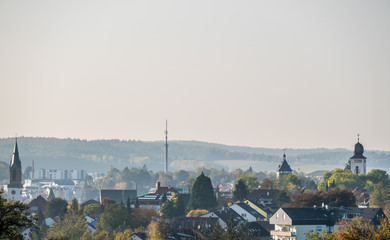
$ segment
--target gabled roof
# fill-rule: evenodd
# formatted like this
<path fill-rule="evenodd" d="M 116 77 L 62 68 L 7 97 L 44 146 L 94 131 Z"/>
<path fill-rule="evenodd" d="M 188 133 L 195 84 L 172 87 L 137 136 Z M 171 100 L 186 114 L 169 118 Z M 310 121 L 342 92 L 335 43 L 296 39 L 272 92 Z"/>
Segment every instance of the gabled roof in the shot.
<path fill-rule="evenodd" d="M 237 205 L 247 212 L 249 213 L 257 219 L 262 219 L 267 218 L 261 214 L 254 209 L 252 208 L 248 205 L 244 203 L 236 203 L 236 205 Z"/>
<path fill-rule="evenodd" d="M 271 217 L 270 222 L 275 223 L 279 221 L 289 221 L 288 219 L 286 220 L 280 215 L 286 214 L 291 221 L 291 225 L 314 225 L 318 224 L 331 226 L 337 224 L 341 220 L 350 220 L 355 217 L 362 217 L 363 220 L 369 221 L 377 226 L 380 222 L 380 219 L 386 217 L 381 208 L 360 208 L 356 207 L 346 208 L 342 207 L 338 208 L 332 208 L 328 209 L 322 208 L 303 208 L 281 208 Z M 274 216 L 276 215 L 278 216 L 279 220 Z"/>
<path fill-rule="evenodd" d="M 251 200 L 249 201 L 254 202 L 260 199 L 274 199 L 280 192 L 280 190 L 274 189 L 256 189 L 247 195 L 246 199 Z"/>
<path fill-rule="evenodd" d="M 257 221 L 257 223 L 263 227 L 266 231 L 270 232 L 270 231 L 275 229 L 275 228 L 274 224 L 270 224 L 269 221 Z"/>
<path fill-rule="evenodd" d="M 247 200 L 243 202 L 249 201 L 247 202 L 249 202 L 253 204 L 257 207 L 259 208 L 268 214 L 272 214 L 274 212 L 270 210 L 266 205 L 257 203 L 258 202 L 253 202 L 249 200 Z"/>
<path fill-rule="evenodd" d="M 181 218 L 176 218 L 172 220 L 171 226 L 175 229 L 209 229 L 207 228 L 213 229 L 218 222 L 218 217 L 206 217 L 208 218 L 202 217 L 183 217 Z"/>
<path fill-rule="evenodd" d="M 290 217 L 292 221 L 292 225 L 308 225 L 323 224 L 327 225 L 331 222 L 329 222 L 330 216 L 330 212 L 323 208 L 282 208 L 285 213 Z"/>
<path fill-rule="evenodd" d="M 40 195 L 39 196 L 31 201 L 28 205 L 29 208 L 36 207 L 40 209 L 42 210 L 40 211 L 44 211 L 46 208 L 48 201 Z"/>
<path fill-rule="evenodd" d="M 255 237 L 269 237 L 270 235 L 270 231 L 266 229 L 258 222 L 248 222 L 244 225 L 246 225 L 247 231 Z"/>
<path fill-rule="evenodd" d="M 231 216 L 233 220 L 235 222 L 245 221 L 246 220 L 233 210 L 229 208 L 224 208 L 224 209 L 217 211 L 212 212 L 220 218 L 220 219 L 226 223 L 229 223 Z"/>

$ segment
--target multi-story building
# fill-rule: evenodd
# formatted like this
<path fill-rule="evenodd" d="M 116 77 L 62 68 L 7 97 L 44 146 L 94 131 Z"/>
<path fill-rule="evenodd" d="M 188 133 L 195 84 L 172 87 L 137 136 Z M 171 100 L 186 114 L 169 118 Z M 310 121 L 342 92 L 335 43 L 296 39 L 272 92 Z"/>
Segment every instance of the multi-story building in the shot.
<path fill-rule="evenodd" d="M 339 227 L 340 220 L 344 220 L 347 221 L 353 218 L 359 217 L 370 222 L 375 225 L 380 225 L 380 219 L 386 217 L 382 209 L 380 208 L 359 208 L 355 207 L 349 208 L 331 208 L 327 206 L 322 207 L 302 208 L 280 208 L 270 219 L 270 223 L 275 225 L 274 229 L 271 234 L 275 240 L 301 240 L 305 239 L 305 234 L 310 230 L 321 233 L 324 229 L 330 232 L 336 231 Z"/>
<path fill-rule="evenodd" d="M 84 180 L 86 175 L 86 174 L 85 170 L 81 170 L 71 169 L 70 170 L 66 169 L 43 169 L 43 168 L 39 170 L 38 175 L 38 179 L 47 179 L 52 180 L 67 179 L 80 180 Z"/>

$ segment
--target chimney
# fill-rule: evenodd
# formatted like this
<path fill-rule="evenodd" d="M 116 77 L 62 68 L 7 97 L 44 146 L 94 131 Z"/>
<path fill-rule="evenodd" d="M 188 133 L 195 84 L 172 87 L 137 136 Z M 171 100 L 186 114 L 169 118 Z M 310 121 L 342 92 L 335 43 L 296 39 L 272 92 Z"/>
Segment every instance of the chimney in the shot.
<path fill-rule="evenodd" d="M 160 187 L 160 183 L 161 182 L 157 181 L 156 185 L 156 189 L 157 191 Z"/>

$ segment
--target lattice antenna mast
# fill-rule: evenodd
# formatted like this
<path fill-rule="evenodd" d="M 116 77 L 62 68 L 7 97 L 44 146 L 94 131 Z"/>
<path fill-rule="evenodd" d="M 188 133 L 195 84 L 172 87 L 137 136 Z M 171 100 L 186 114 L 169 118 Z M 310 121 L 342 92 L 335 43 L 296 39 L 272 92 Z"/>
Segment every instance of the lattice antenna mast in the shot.
<path fill-rule="evenodd" d="M 167 123 L 167 119 L 166 121 L 165 137 L 166 142 L 165 143 L 165 154 L 166 152 L 165 161 L 165 170 L 164 170 L 167 175 L 168 171 L 168 136 Z"/>

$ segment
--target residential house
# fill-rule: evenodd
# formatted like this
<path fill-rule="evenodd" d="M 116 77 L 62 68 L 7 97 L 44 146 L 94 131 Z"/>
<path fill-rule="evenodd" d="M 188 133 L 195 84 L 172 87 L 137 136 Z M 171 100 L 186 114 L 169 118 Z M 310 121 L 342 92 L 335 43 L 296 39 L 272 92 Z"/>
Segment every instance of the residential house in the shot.
<path fill-rule="evenodd" d="M 377 225 L 380 223 L 380 219 L 386 217 L 381 208 L 331 208 L 326 206 L 324 207 L 300 208 L 280 208 L 270 219 L 270 224 L 275 224 L 275 228 L 271 233 L 273 239 L 290 240 L 296 240 L 305 239 L 304 234 L 310 230 L 320 232 L 327 230 L 331 232 L 337 230 L 340 225 L 338 224 L 340 220 L 350 220 L 356 217 L 361 217 L 365 220 L 369 221 L 373 224 Z"/>
<path fill-rule="evenodd" d="M 275 199 L 280 192 L 280 190 L 274 189 L 256 189 L 247 195 L 246 199 L 256 204 L 269 206 L 272 205 L 273 200 Z"/>
<path fill-rule="evenodd" d="M 264 219 L 268 221 L 270 217 L 271 217 L 273 213 L 267 206 L 263 204 L 259 204 L 252 202 L 249 200 L 245 200 L 244 203 L 245 203 L 258 212 L 263 216 L 266 218 Z"/>
<path fill-rule="evenodd" d="M 231 219 L 235 222 L 244 222 L 245 220 L 245 219 L 232 209 L 228 208 L 223 208 L 222 210 L 214 211 L 215 212 L 210 212 L 204 215 L 203 215 L 199 217 L 207 218 L 214 217 L 218 218 L 218 222 L 221 227 L 225 229 L 226 228 L 228 223 L 230 220 Z"/>
<path fill-rule="evenodd" d="M 250 222 L 254 222 L 267 219 L 266 218 L 266 216 L 264 216 L 254 209 L 247 204 L 245 203 L 237 203 L 232 205 L 229 207 L 233 210 L 247 221 Z"/>

